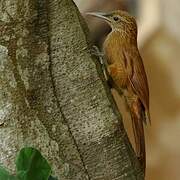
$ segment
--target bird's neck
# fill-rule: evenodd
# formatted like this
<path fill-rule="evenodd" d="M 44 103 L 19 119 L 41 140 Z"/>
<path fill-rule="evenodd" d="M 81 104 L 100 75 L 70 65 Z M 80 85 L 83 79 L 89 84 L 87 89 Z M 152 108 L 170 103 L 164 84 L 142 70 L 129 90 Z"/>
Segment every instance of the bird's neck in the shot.
<path fill-rule="evenodd" d="M 113 29 L 108 35 L 106 39 L 106 41 L 113 41 L 111 42 L 117 44 L 117 43 L 123 46 L 124 45 L 135 45 L 136 47 L 137 43 L 137 34 L 136 32 L 126 31 L 128 30 L 124 31 L 119 29 Z"/>

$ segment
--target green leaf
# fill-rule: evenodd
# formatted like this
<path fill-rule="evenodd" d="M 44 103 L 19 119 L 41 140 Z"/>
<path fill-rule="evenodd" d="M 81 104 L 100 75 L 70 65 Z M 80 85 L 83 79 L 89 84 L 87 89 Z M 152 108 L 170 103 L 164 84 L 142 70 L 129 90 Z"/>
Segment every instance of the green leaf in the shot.
<path fill-rule="evenodd" d="M 0 166 L 0 180 L 17 180 L 17 178 L 11 175 L 10 174 L 6 169 Z"/>
<path fill-rule="evenodd" d="M 26 148 L 22 148 L 16 160 L 17 173 L 17 177 L 21 180 L 48 180 L 49 177 L 51 173 L 51 168 L 47 161 L 46 160 L 41 154 L 41 153 L 37 150 L 33 148 L 30 147 Z"/>

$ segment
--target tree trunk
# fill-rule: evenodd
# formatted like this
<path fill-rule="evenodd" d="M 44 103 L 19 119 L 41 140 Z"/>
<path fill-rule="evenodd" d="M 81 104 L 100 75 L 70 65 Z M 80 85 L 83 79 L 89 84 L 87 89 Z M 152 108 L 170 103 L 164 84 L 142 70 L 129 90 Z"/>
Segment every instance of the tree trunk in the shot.
<path fill-rule="evenodd" d="M 54 175 L 63 180 L 71 179 L 74 180 L 96 179 L 101 180 L 139 180 L 143 179 L 143 175 L 131 146 L 129 142 L 120 117 L 109 90 L 105 82 L 103 84 L 103 76 L 98 61 L 90 55 L 87 38 L 87 28 L 72 0 L 6 0 L 0 2 L 0 125 L 0 162 L 11 171 L 15 170 L 14 160 L 17 152 L 24 146 L 32 146 L 38 148 L 51 164 L 53 168 Z"/>

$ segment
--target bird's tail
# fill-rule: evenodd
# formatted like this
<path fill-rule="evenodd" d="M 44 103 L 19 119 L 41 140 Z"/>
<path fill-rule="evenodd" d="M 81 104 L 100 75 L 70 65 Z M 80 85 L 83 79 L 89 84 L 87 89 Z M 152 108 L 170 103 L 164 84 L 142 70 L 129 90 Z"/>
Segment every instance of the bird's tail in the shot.
<path fill-rule="evenodd" d="M 132 122 L 133 130 L 135 141 L 136 149 L 136 153 L 142 167 L 145 174 L 146 162 L 146 158 L 145 141 L 144 131 L 143 122 L 147 121 L 146 120 L 146 117 L 144 108 L 139 99 L 136 99 L 136 100 L 132 102 L 130 109 L 132 118 Z"/>

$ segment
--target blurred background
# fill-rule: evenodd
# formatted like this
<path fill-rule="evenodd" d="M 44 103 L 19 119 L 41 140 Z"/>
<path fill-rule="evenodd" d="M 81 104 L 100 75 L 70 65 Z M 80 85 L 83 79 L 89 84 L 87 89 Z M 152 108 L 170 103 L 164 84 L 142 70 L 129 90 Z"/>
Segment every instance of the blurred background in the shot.
<path fill-rule="evenodd" d="M 137 18 L 139 30 L 138 37 L 139 47 L 144 63 L 148 78 L 150 91 L 150 110 L 152 125 L 144 128 L 146 132 L 147 164 L 147 175 L 146 180 L 180 180 L 180 0 L 75 0 L 75 2 L 86 19 L 90 29 L 92 42 L 101 48 L 104 38 L 110 30 L 106 24 L 95 18 L 85 16 L 85 12 L 98 11 L 108 11 L 118 9 L 122 9 L 128 11 Z M 133 141 L 132 136 L 130 120 L 129 116 L 121 104 L 123 102 L 114 90 L 113 93 L 118 105 L 123 112 L 123 117 L 131 139 Z"/>

